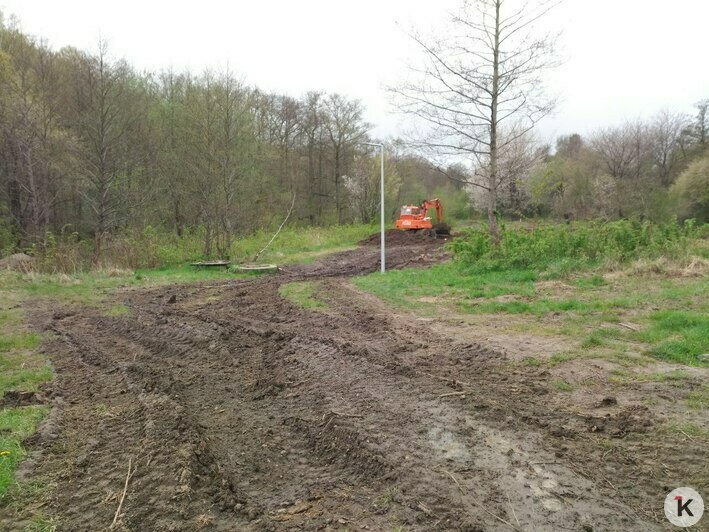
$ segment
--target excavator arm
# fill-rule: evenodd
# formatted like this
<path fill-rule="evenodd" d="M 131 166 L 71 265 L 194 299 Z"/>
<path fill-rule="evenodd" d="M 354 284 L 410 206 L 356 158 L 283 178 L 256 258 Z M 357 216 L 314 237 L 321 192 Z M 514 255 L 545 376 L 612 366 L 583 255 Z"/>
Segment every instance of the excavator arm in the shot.
<path fill-rule="evenodd" d="M 443 223 L 442 212 L 442 206 L 440 200 L 437 198 L 430 200 L 425 200 L 422 205 L 422 209 L 423 217 L 426 217 L 429 209 L 435 208 L 436 210 L 438 223 Z"/>

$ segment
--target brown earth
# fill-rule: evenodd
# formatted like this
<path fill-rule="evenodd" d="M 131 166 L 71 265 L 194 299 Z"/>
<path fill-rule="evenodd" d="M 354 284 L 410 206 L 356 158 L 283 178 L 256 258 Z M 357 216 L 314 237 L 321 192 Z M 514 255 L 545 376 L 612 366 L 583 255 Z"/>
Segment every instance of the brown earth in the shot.
<path fill-rule="evenodd" d="M 437 242 L 446 242 L 452 239 L 451 234 L 445 234 L 435 235 L 428 231 L 410 231 L 406 230 L 390 229 L 385 232 L 385 242 L 386 246 L 412 246 L 436 243 Z M 379 246 L 381 237 L 379 233 L 375 233 L 358 242 L 361 245 L 370 245 Z"/>
<path fill-rule="evenodd" d="M 34 323 L 56 336 L 46 348 L 56 369 L 52 415 L 32 444 L 33 454 L 19 476 L 40 479 L 54 488 L 20 506 L 0 506 L 0 530 L 22 529 L 37 510 L 57 521 L 58 530 L 101 530 L 111 526 L 125 488 L 125 496 L 115 529 L 142 530 L 650 530 L 663 528 L 662 503 L 665 493 L 705 456 L 702 451 L 646 436 L 657 420 L 646 407 L 599 394 L 588 409 L 567 403 L 551 386 L 547 369 L 511 364 L 507 354 L 434 329 L 428 321 L 391 312 L 375 298 L 354 289 L 347 276 L 377 270 L 378 249 L 365 246 L 310 265 L 289 267 L 278 275 L 241 280 L 125 291 L 114 297 L 131 311 L 119 317 L 102 316 L 91 308 L 51 309 L 38 303 L 33 309 Z M 391 267 L 433 264 L 445 256 L 437 240 L 390 246 L 387 259 Z M 324 311 L 300 309 L 278 295 L 280 284 L 305 279 L 318 280 L 318 293 L 329 305 Z"/>

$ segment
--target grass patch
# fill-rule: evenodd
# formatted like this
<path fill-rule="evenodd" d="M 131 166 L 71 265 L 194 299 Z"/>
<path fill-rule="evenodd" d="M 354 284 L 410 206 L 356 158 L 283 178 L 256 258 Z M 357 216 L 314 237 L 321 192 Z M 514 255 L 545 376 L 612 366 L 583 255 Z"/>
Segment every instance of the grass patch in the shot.
<path fill-rule="evenodd" d="M 689 365 L 707 365 L 707 361 L 700 360 L 700 355 L 709 353 L 709 315 L 692 312 L 672 310 L 656 312 L 650 315 L 651 326 L 638 335 L 644 342 L 656 344 L 649 349 L 649 353 L 658 358 L 683 363 Z"/>
<path fill-rule="evenodd" d="M 691 391 L 688 395 L 686 399 L 687 403 L 690 408 L 695 409 L 701 410 L 709 407 L 709 384 L 703 384 L 699 389 Z"/>
<path fill-rule="evenodd" d="M 113 306 L 106 310 L 104 314 L 108 316 L 114 317 L 118 317 L 130 314 L 131 311 L 130 308 L 122 304 L 118 304 Z"/>
<path fill-rule="evenodd" d="M 685 383 L 693 379 L 692 375 L 682 370 L 674 370 L 667 372 L 643 373 L 638 374 L 625 370 L 613 370 L 609 381 L 621 384 L 627 384 L 633 382 L 659 382 L 668 383 L 674 386 L 679 387 L 685 386 Z"/>
<path fill-rule="evenodd" d="M 559 390 L 557 391 L 568 392 L 573 391 L 573 386 L 564 380 L 562 379 L 557 379 L 551 382 L 554 389 Z"/>
<path fill-rule="evenodd" d="M 537 367 L 541 365 L 543 363 L 538 358 L 534 357 L 525 357 L 522 361 L 522 365 L 533 367 Z"/>
<path fill-rule="evenodd" d="M 34 516 L 29 524 L 26 529 L 27 532 L 55 532 L 57 528 L 57 524 L 54 518 L 48 517 L 41 513 Z"/>
<path fill-rule="evenodd" d="M 485 316 L 486 321 L 510 332 L 570 337 L 569 354 L 600 357 L 622 365 L 639 364 L 656 358 L 693 366 L 708 366 L 709 361 L 700 355 L 709 353 L 709 277 L 704 275 L 708 245 L 695 235 L 701 230 L 689 225 L 653 226 L 645 223 L 623 222 L 606 226 L 597 224 L 536 228 L 519 227 L 506 233 L 499 249 L 489 248 L 484 232 L 474 230 L 450 244 L 455 254 L 452 262 L 425 269 L 406 269 L 388 272 L 385 276 L 375 274 L 353 279 L 357 286 L 396 306 L 427 315 L 447 316 L 454 312 Z M 647 261 L 658 256 L 665 266 L 663 272 L 636 266 Z M 514 314 L 514 321 L 505 317 Z"/>
<path fill-rule="evenodd" d="M 38 334 L 31 332 L 23 332 L 16 334 L 11 334 L 0 336 L 0 353 L 20 349 L 34 349 L 39 345 L 40 339 Z"/>
<path fill-rule="evenodd" d="M 434 296 L 458 305 L 472 307 L 481 303 L 474 300 L 494 298 L 504 296 L 532 296 L 535 292 L 534 283 L 538 275 L 532 271 L 518 271 L 488 272 L 477 275 L 470 275 L 466 269 L 456 264 L 448 263 L 425 269 L 406 269 L 389 271 L 386 275 L 374 274 L 354 278 L 354 282 L 357 286 L 399 306 L 425 308 L 428 304 L 428 298 Z"/>
<path fill-rule="evenodd" d="M 557 353 L 551 356 L 549 360 L 549 365 L 553 367 L 558 365 L 562 363 L 573 359 L 578 356 L 572 353 L 563 352 L 561 353 Z"/>
<path fill-rule="evenodd" d="M 664 426 L 662 431 L 671 433 L 680 434 L 687 436 L 705 439 L 705 438 L 709 438 L 709 430 L 704 427 L 690 423 L 672 423 Z"/>
<path fill-rule="evenodd" d="M 48 410 L 46 406 L 30 406 L 26 407 L 5 409 L 0 412 L 0 498 L 14 482 L 13 478 L 14 470 L 26 454 L 21 442 L 35 431 L 37 426 Z"/>
<path fill-rule="evenodd" d="M 26 368 L 16 365 L 11 369 L 5 370 L 0 375 L 0 394 L 4 394 L 9 390 L 32 391 L 37 391 L 42 383 L 52 380 L 52 371 L 49 365 L 45 364 L 37 368 Z"/>
<path fill-rule="evenodd" d="M 265 252 L 259 257 L 259 261 L 268 262 L 275 262 L 281 264 L 297 262 L 310 262 L 326 253 L 353 248 L 361 240 L 378 230 L 378 226 L 367 224 L 353 224 L 317 228 L 285 227 Z M 272 231 L 261 231 L 252 235 L 236 240 L 232 246 L 230 257 L 235 262 L 250 261 L 268 242 L 273 235 Z"/>
<path fill-rule="evenodd" d="M 297 306 L 307 309 L 320 309 L 327 308 L 327 304 L 314 296 L 315 284 L 310 281 L 300 281 L 284 284 L 279 287 L 279 294 Z"/>

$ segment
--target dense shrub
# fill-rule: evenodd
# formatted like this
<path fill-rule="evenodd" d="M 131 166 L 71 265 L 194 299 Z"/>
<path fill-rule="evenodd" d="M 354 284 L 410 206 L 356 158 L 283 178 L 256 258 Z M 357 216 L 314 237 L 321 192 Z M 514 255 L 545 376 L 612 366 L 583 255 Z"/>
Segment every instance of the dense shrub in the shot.
<path fill-rule="evenodd" d="M 596 222 L 556 225 L 542 225 L 532 228 L 517 227 L 513 229 L 505 227 L 500 245 L 494 246 L 486 228 L 465 230 L 461 237 L 454 240 L 451 246 L 457 261 L 480 270 L 500 270 L 512 268 L 543 268 L 555 262 L 564 261 L 579 264 L 604 260 L 609 260 L 622 262 L 643 257 L 672 256 L 686 252 L 690 244 L 690 239 L 697 236 L 699 231 L 691 219 L 682 224 L 675 221 L 664 224 L 654 224 L 647 221 L 622 220 L 608 223 Z"/>
<path fill-rule="evenodd" d="M 672 193 L 677 199 L 679 203 L 679 212 L 681 216 L 694 218 L 701 222 L 709 222 L 709 155 L 701 159 L 696 161 L 689 166 L 678 178 L 672 188 Z"/>

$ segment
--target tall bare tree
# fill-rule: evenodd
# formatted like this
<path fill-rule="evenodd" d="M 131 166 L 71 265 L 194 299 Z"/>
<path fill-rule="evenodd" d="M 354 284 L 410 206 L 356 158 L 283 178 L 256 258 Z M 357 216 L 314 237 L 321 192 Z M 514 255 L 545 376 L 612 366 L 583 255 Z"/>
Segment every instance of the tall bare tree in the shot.
<path fill-rule="evenodd" d="M 331 94 L 325 102 L 325 107 L 328 113 L 325 122 L 325 127 L 331 145 L 333 162 L 332 175 L 335 188 L 335 201 L 338 223 L 344 223 L 345 205 L 343 201 L 342 178 L 347 172 L 348 153 L 352 153 L 354 145 L 363 140 L 368 130 L 371 126 L 363 121 L 364 108 L 359 100 L 349 100 L 338 94 Z"/>
<path fill-rule="evenodd" d="M 495 243 L 499 242 L 500 234 L 497 218 L 498 189 L 500 185 L 500 155 L 506 148 L 525 136 L 537 122 L 552 110 L 554 102 L 545 96 L 541 77 L 543 72 L 554 65 L 554 35 L 539 35 L 534 26 L 559 2 L 555 0 L 521 3 L 512 0 L 476 0 L 466 1 L 452 20 L 452 26 L 443 37 L 429 39 L 414 33 L 411 38 L 423 49 L 425 59 L 421 66 L 413 69 L 417 79 L 392 89 L 399 97 L 401 109 L 427 122 L 430 128 L 416 143 L 443 158 L 463 157 L 471 161 L 474 172 L 470 183 L 486 191 L 489 229 Z"/>
<path fill-rule="evenodd" d="M 688 126 L 688 120 L 684 115 L 666 110 L 661 110 L 654 118 L 650 126 L 650 150 L 655 172 L 659 182 L 662 186 L 669 187 L 678 173 L 685 157 L 684 150 L 680 149 L 683 133 Z"/>
<path fill-rule="evenodd" d="M 703 148 L 706 144 L 709 131 L 709 99 L 703 99 L 696 104 L 697 111 L 697 115 L 695 127 L 695 133 L 697 140 Z"/>

